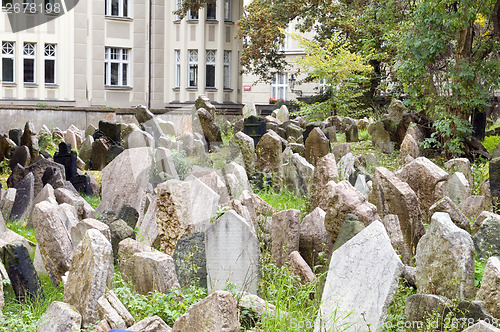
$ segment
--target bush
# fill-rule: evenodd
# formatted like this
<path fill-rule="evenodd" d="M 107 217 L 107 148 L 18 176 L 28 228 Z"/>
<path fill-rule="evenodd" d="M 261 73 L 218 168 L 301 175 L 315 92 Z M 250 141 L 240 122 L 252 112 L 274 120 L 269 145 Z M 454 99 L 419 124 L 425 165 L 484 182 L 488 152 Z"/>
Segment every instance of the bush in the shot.
<path fill-rule="evenodd" d="M 500 142 L 500 136 L 487 136 L 482 143 L 483 145 L 490 154 L 492 154 L 493 151 Z"/>

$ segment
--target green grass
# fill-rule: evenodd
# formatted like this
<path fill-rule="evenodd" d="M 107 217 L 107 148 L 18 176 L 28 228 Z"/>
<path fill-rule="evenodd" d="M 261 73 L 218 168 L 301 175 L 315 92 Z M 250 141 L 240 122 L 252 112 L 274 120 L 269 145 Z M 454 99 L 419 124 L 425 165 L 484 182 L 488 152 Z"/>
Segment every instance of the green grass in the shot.
<path fill-rule="evenodd" d="M 99 204 L 100 204 L 101 200 L 102 199 L 98 196 L 84 195 L 82 196 L 93 209 L 96 209 Z"/>
<path fill-rule="evenodd" d="M 26 222 L 7 222 L 7 228 L 11 230 L 24 237 L 30 241 L 36 244 L 37 240 L 35 236 L 35 232 L 33 228 L 30 228 L 26 227 Z"/>
<path fill-rule="evenodd" d="M 4 290 L 5 306 L 3 310 L 3 315 L 0 321 L 0 332 L 18 332 L 35 331 L 37 322 L 42 316 L 53 301 L 62 301 L 63 297 L 63 290 L 59 287 L 54 287 L 48 277 L 42 277 L 41 279 L 45 297 L 41 299 L 33 300 L 34 301 L 28 300 L 24 303 L 17 301 L 13 290 L 9 283 L 6 285 L 4 280 Z"/>
<path fill-rule="evenodd" d="M 496 147 L 500 142 L 500 136 L 487 136 L 482 143 L 483 145 L 490 154 L 491 154 Z"/>
<path fill-rule="evenodd" d="M 265 201 L 272 206 L 278 211 L 290 209 L 296 209 L 302 212 L 301 214 L 307 210 L 307 197 L 297 195 L 285 189 L 280 191 L 275 191 L 271 189 L 266 189 L 268 190 L 255 191 L 256 194 Z"/>

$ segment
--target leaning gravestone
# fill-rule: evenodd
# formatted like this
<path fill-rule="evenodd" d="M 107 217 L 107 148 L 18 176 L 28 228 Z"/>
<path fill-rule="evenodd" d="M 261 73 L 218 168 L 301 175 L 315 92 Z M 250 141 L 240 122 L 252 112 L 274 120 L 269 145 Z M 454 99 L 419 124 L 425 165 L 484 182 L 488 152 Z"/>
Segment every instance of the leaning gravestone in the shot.
<path fill-rule="evenodd" d="M 249 116 L 249 117 L 244 119 L 243 132 L 245 134 L 252 138 L 254 141 L 254 146 L 257 146 L 257 144 L 260 140 L 263 135 L 266 134 L 266 123 L 265 119 L 259 117 L 253 116 Z"/>
<path fill-rule="evenodd" d="M 15 294 L 18 301 L 24 302 L 27 297 L 33 300 L 43 298 L 44 294 L 41 282 L 38 276 L 31 260 L 27 248 L 20 242 L 16 242 L 7 244 L 0 248 L 0 257 L 10 279 Z"/>
<path fill-rule="evenodd" d="M 8 134 L 9 138 L 10 139 L 18 146 L 20 146 L 21 145 L 22 129 L 11 129 Z"/>
<path fill-rule="evenodd" d="M 232 210 L 229 210 L 212 225 L 207 230 L 205 234 L 205 243 L 207 274 L 207 284 L 209 293 L 223 289 L 226 284 L 230 283 L 236 286 L 239 290 L 246 291 L 254 294 L 258 292 L 259 276 L 259 267 L 260 247 L 258 238 L 253 232 L 247 221 Z"/>
<path fill-rule="evenodd" d="M 175 268 L 180 285 L 185 289 L 197 281 L 199 286 L 203 288 L 207 288 L 207 271 L 206 264 L 205 241 L 205 234 L 202 232 L 198 232 L 193 234 L 184 234 L 177 242 L 173 256 Z"/>
<path fill-rule="evenodd" d="M 305 142 L 305 157 L 308 162 L 314 166 L 316 165 L 317 161 L 330 152 L 330 144 L 329 140 L 319 128 L 314 128 L 310 133 L 307 138 Z"/>
<path fill-rule="evenodd" d="M 377 331 L 386 318 L 388 308 L 398 287 L 398 279 L 404 266 L 392 247 L 390 240 L 381 222 L 375 221 L 333 253 L 331 259 L 321 302 L 319 316 L 315 323 L 315 331 L 329 331 L 333 329 L 356 331 L 364 331 L 368 330 Z"/>
<path fill-rule="evenodd" d="M 325 213 L 321 208 L 317 207 L 311 213 L 304 217 L 300 225 L 299 251 L 301 255 L 310 267 L 318 265 L 321 252 L 325 252 L 327 257 L 332 251 L 333 243 L 332 243 L 324 225 Z"/>
<path fill-rule="evenodd" d="M 77 169 L 77 153 L 71 150 L 71 145 L 63 142 L 59 143 L 59 151 L 54 154 L 54 161 L 64 166 L 66 179 L 71 182 L 71 183 L 78 192 L 81 192 L 87 195 L 92 195 L 92 190 L 88 176 L 84 175 L 79 175 Z"/>
<path fill-rule="evenodd" d="M 28 173 L 23 180 L 19 182 L 16 186 L 16 195 L 15 200 L 8 220 L 23 220 L 28 217 L 31 210 L 33 201 L 35 197 L 34 190 L 34 178 L 33 173 Z"/>
<path fill-rule="evenodd" d="M 476 234 L 474 234 L 473 238 L 475 249 L 479 257 L 487 258 L 493 254 L 500 254 L 500 220 L 497 215 L 492 215 L 485 220 L 481 222 L 478 229 Z"/>
<path fill-rule="evenodd" d="M 100 131 L 111 140 L 112 140 L 114 144 L 121 145 L 121 125 L 118 123 L 111 122 L 103 120 L 100 120 L 98 126 Z"/>
<path fill-rule="evenodd" d="M 418 244 L 415 257 L 417 270 L 416 275 L 416 285 L 420 293 L 436 293 L 451 299 L 457 298 L 462 299 L 473 299 L 475 294 L 474 280 L 475 276 L 474 271 L 474 247 L 473 242 L 469 234 L 455 225 L 447 213 L 437 212 L 432 217 L 428 230 L 420 240 Z"/>
<path fill-rule="evenodd" d="M 97 229 L 88 230 L 80 244 L 75 248 L 67 280 L 64 291 L 64 302 L 74 306 L 82 316 L 82 326 L 85 328 L 96 322 L 98 318 L 97 302 L 101 296 L 105 294 L 107 288 L 111 286 L 113 274 L 112 261 L 113 260 L 111 243 Z"/>
<path fill-rule="evenodd" d="M 276 266 L 281 267 L 289 256 L 291 252 L 299 250 L 300 236 L 300 211 L 293 209 L 284 210 L 274 214 L 272 218 L 272 232 L 271 230 L 272 247 L 271 254 Z"/>
<path fill-rule="evenodd" d="M 12 154 L 9 162 L 9 166 L 12 171 L 16 165 L 20 165 L 24 167 L 26 167 L 30 164 L 31 158 L 30 153 L 28 147 L 27 147 L 23 145 L 21 146 L 16 148 Z"/>
<path fill-rule="evenodd" d="M 55 332 L 79 332 L 81 327 L 81 316 L 74 307 L 64 302 L 54 301 L 47 310 L 37 323 L 37 332 L 44 332 L 48 331 Z"/>

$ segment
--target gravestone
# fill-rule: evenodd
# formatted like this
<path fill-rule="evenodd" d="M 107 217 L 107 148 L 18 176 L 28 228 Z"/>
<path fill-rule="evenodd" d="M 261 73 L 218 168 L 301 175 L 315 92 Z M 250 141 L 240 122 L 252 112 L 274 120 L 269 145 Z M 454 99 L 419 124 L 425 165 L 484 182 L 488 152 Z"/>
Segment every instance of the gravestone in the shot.
<path fill-rule="evenodd" d="M 27 121 L 24 128 L 23 134 L 21 137 L 20 144 L 22 145 L 26 145 L 29 149 L 32 160 L 33 159 L 37 156 L 38 156 L 39 145 L 38 144 L 38 140 L 35 129 L 34 123 L 30 121 Z"/>
<path fill-rule="evenodd" d="M 317 161 L 330 152 L 330 144 L 329 140 L 319 128 L 314 128 L 308 136 L 305 142 L 305 157 L 308 162 L 314 166 L 316 165 Z"/>
<path fill-rule="evenodd" d="M 483 141 L 485 137 L 485 133 L 486 125 L 487 115 L 485 112 L 479 111 L 475 108 L 472 114 L 471 120 L 473 128 L 473 137 L 477 138 L 478 140 Z"/>
<path fill-rule="evenodd" d="M 119 145 L 121 145 L 121 125 L 118 123 L 102 120 L 100 120 L 98 125 L 98 129 L 111 140 L 112 140 L 114 144 Z"/>
<path fill-rule="evenodd" d="M 495 158 L 489 161 L 489 180 L 491 193 L 491 197 L 494 211 L 496 214 L 500 209 L 500 158 Z"/>
<path fill-rule="evenodd" d="M 33 173 L 29 173 L 23 178 L 24 179 L 15 186 L 16 194 L 14 202 L 9 218 L 9 220 L 23 220 L 28 217 L 31 210 L 32 204 L 35 197 L 34 188 L 34 178 Z"/>
<path fill-rule="evenodd" d="M 380 221 L 373 221 L 371 224 L 338 249 L 333 252 L 319 310 L 319 316 L 315 323 L 315 331 L 331 331 L 332 328 L 342 330 L 349 326 L 349 331 L 363 331 L 368 330 L 377 331 L 382 325 L 387 315 L 387 311 L 397 290 L 399 277 L 403 269 L 403 265 L 393 248 L 384 227 Z"/>
<path fill-rule="evenodd" d="M 71 150 L 71 145 L 64 142 L 59 143 L 59 151 L 54 154 L 54 161 L 64 166 L 66 179 L 71 182 L 73 186 L 77 191 L 88 195 L 92 195 L 92 190 L 89 179 L 86 175 L 79 175 L 77 169 L 77 153 Z"/>
<path fill-rule="evenodd" d="M 266 133 L 266 123 L 265 119 L 259 117 L 253 116 L 249 116 L 249 117 L 244 119 L 243 132 L 245 134 L 252 138 L 254 141 L 254 146 L 257 146 L 257 144 L 260 140 L 262 136 Z"/>
<path fill-rule="evenodd" d="M 136 226 L 137 222 L 139 218 L 139 214 L 136 209 L 131 206 L 127 204 L 123 205 L 117 217 L 117 219 L 121 219 L 125 221 L 129 227 L 130 226 L 133 230 Z"/>
<path fill-rule="evenodd" d="M 252 231 L 250 226 L 247 221 L 232 210 L 227 212 L 208 228 L 205 234 L 205 242 L 207 273 L 207 284 L 209 293 L 223 289 L 227 283 L 233 284 L 240 290 L 256 294 L 258 290 L 259 278 L 259 267 L 260 247 L 258 238 Z"/>
<path fill-rule="evenodd" d="M 21 144 L 22 129 L 11 129 L 8 134 L 9 138 L 18 146 L 22 145 Z"/>
<path fill-rule="evenodd" d="M 309 135 L 314 128 L 319 128 L 320 130 L 322 126 L 321 122 L 311 122 L 307 124 L 303 133 L 302 134 L 303 138 L 303 142 L 307 142 L 306 141 Z"/>
<path fill-rule="evenodd" d="M 307 263 L 308 265 L 313 267 L 320 263 L 320 253 L 325 251 L 327 258 L 332 251 L 333 243 L 332 243 L 324 225 L 325 213 L 321 208 L 317 207 L 311 213 L 304 217 L 300 225 L 299 251 L 301 255 Z"/>
<path fill-rule="evenodd" d="M 275 213 L 272 218 L 272 232 L 271 230 L 272 247 L 271 254 L 276 266 L 281 267 L 285 262 L 292 251 L 299 251 L 300 235 L 300 211 L 293 209 L 288 210 L 285 210 Z"/>
<path fill-rule="evenodd" d="M 197 232 L 193 234 L 184 234 L 177 242 L 173 256 L 177 277 L 182 288 L 186 288 L 194 284 L 196 284 L 203 288 L 207 288 L 207 270 L 206 263 L 205 240 L 205 233 L 201 232 Z"/>
<path fill-rule="evenodd" d="M 16 148 L 12 154 L 9 162 L 9 166 L 12 171 L 16 165 L 20 165 L 24 167 L 28 166 L 31 160 L 30 152 L 27 146 L 23 145 L 21 146 Z"/>
<path fill-rule="evenodd" d="M 16 242 L 7 244 L 0 248 L 0 256 L 3 264 L 9 276 L 15 294 L 18 301 L 25 302 L 26 298 L 28 297 L 32 300 L 44 298 L 44 294 L 41 282 L 37 274 L 30 257 L 27 248 L 20 242 Z"/>

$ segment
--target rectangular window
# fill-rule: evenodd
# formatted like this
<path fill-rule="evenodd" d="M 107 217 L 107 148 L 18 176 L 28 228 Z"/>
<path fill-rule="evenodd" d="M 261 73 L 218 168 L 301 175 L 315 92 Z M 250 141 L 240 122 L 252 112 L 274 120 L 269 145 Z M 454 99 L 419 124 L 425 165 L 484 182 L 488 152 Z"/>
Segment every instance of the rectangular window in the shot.
<path fill-rule="evenodd" d="M 35 0 L 23 0 L 23 3 L 24 13 L 36 13 L 37 9 Z"/>
<path fill-rule="evenodd" d="M 129 86 L 129 69 L 130 57 L 129 55 L 130 51 L 129 49 L 115 48 L 105 48 L 105 86 Z"/>
<path fill-rule="evenodd" d="M 45 66 L 45 83 L 48 84 L 55 84 L 56 82 L 56 45 L 54 44 L 45 44 L 44 56 L 45 58 L 44 64 Z"/>
<path fill-rule="evenodd" d="M 207 50 L 206 53 L 206 87 L 209 88 L 215 88 L 215 75 L 216 69 L 215 71 L 216 65 L 216 51 L 214 50 Z"/>
<path fill-rule="evenodd" d="M 189 53 L 188 58 L 189 67 L 188 78 L 188 87 L 197 87 L 198 83 L 198 51 L 196 50 L 189 50 L 188 53 Z"/>
<path fill-rule="evenodd" d="M 273 79 L 272 84 L 272 98 L 286 100 L 287 86 L 288 88 L 287 74 L 277 73 Z"/>
<path fill-rule="evenodd" d="M 105 7 L 105 15 L 108 16 L 124 17 L 128 17 L 128 0 L 106 0 Z"/>
<path fill-rule="evenodd" d="M 23 74 L 24 80 L 23 78 L 24 83 L 35 83 L 35 79 L 36 75 L 35 74 L 36 44 L 34 43 L 24 43 L 23 54 Z"/>
<path fill-rule="evenodd" d="M 175 59 L 176 63 L 175 72 L 175 87 L 179 88 L 181 83 L 181 59 L 180 50 L 175 50 Z"/>
<path fill-rule="evenodd" d="M 231 0 L 224 0 L 224 20 L 227 21 L 232 21 L 231 16 Z"/>
<path fill-rule="evenodd" d="M 176 11 L 179 11 L 181 9 L 182 1 L 183 0 L 175 0 L 176 2 Z M 180 16 L 178 15 L 176 15 L 176 20 L 180 20 Z"/>
<path fill-rule="evenodd" d="M 216 1 L 214 0 L 208 0 L 207 3 L 207 20 L 216 20 Z"/>
<path fill-rule="evenodd" d="M 194 10 L 192 7 L 189 11 L 189 20 L 198 20 L 199 18 L 198 10 Z"/>
<path fill-rule="evenodd" d="M 231 70 L 230 72 L 231 55 L 231 51 L 224 51 L 224 81 L 223 86 L 224 84 L 224 89 L 230 89 L 231 87 L 230 80 L 230 76 Z"/>
<path fill-rule="evenodd" d="M 15 57 L 15 42 L 2 42 L 2 82 L 7 83 L 14 83 L 15 73 L 14 69 Z"/>
<path fill-rule="evenodd" d="M 61 8 L 61 4 L 56 0 L 45 0 L 44 3 L 44 9 L 46 13 L 56 13 L 56 15 Z"/>

